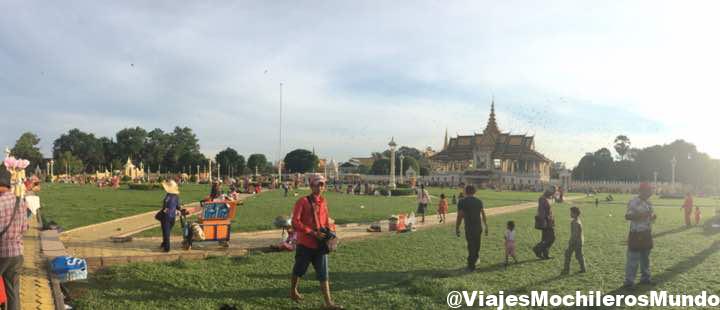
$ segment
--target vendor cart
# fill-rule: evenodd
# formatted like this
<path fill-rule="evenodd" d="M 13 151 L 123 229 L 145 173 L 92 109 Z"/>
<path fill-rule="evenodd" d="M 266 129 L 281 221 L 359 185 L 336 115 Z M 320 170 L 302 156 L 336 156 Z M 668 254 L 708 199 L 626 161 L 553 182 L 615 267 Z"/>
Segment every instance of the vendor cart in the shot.
<path fill-rule="evenodd" d="M 237 201 L 229 200 L 215 200 L 211 201 L 201 202 L 201 211 L 196 222 L 189 222 L 184 215 L 181 218 L 181 224 L 183 232 L 183 240 L 182 245 L 185 250 L 191 249 L 194 243 L 203 242 L 218 242 L 221 247 L 229 247 L 232 219 L 235 217 Z M 193 226 L 199 226 L 201 233 L 194 232 Z"/>

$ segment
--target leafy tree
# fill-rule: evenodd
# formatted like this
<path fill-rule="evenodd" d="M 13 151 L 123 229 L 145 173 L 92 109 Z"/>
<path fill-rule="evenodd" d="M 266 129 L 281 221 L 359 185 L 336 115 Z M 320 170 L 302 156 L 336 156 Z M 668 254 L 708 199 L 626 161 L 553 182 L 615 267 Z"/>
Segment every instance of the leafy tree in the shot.
<path fill-rule="evenodd" d="M 60 173 L 64 174 L 68 172 L 72 174 L 78 174 L 84 172 L 84 168 L 83 161 L 75 156 L 69 151 L 66 151 L 58 156 L 56 167 L 54 170 L 56 170 L 56 173 Z"/>
<path fill-rule="evenodd" d="M 287 154 L 284 159 L 284 164 L 289 173 L 302 173 L 314 171 L 318 166 L 319 160 L 317 156 L 310 151 L 303 149 L 297 149 L 292 151 Z"/>
<path fill-rule="evenodd" d="M 138 162 L 144 160 L 142 157 L 142 151 L 145 145 L 148 134 L 143 128 L 139 127 L 133 128 L 125 128 L 116 133 L 117 156 L 125 159 L 130 158 Z"/>
<path fill-rule="evenodd" d="M 183 166 L 194 166 L 198 164 L 201 164 L 205 157 L 200 153 L 199 148 L 198 139 L 189 127 L 176 127 L 170 135 L 169 148 L 163 162 L 163 166 L 174 171 L 181 170 Z"/>
<path fill-rule="evenodd" d="M 106 137 L 102 137 L 98 139 L 100 144 L 103 151 L 103 164 L 108 171 L 111 170 L 111 165 L 116 158 L 119 162 L 119 157 L 117 154 L 117 146 L 115 142 L 111 139 Z M 112 166 L 112 170 L 117 168 L 120 166 Z"/>
<path fill-rule="evenodd" d="M 157 169 L 158 165 L 162 164 L 170 149 L 171 136 L 163 132 L 163 130 L 156 128 L 148 133 L 143 151 L 142 152 L 142 157 L 151 170 Z"/>
<path fill-rule="evenodd" d="M 620 158 L 621 161 L 626 159 L 626 155 L 627 155 L 631 145 L 630 139 L 625 135 L 619 135 L 615 138 L 614 143 L 614 148 L 618 154 Z"/>
<path fill-rule="evenodd" d="M 247 166 L 251 171 L 251 173 L 255 173 L 256 168 L 258 172 L 263 172 L 264 167 L 268 166 L 267 165 L 267 160 L 264 154 L 251 154 L 248 158 L 247 162 Z"/>
<path fill-rule="evenodd" d="M 370 172 L 370 167 L 368 167 L 364 165 L 359 165 L 357 168 L 357 173 L 360 174 L 369 174 Z"/>
<path fill-rule="evenodd" d="M 215 161 L 221 165 L 221 169 L 225 171 L 228 175 L 230 172 L 230 166 L 235 174 L 241 174 L 240 172 L 244 171 L 245 165 L 245 160 L 243 156 L 238 154 L 234 149 L 229 147 L 224 150 L 218 153 L 215 158 Z"/>
<path fill-rule="evenodd" d="M 398 176 L 402 173 L 403 175 L 405 171 L 407 171 L 411 166 L 417 175 L 418 174 L 420 173 L 420 167 L 417 160 L 411 156 L 407 156 L 403 159 L 402 163 L 403 165 L 402 170 L 404 171 L 401 171 L 399 155 L 396 154 L 396 160 L 395 164 L 396 176 Z"/>
<path fill-rule="evenodd" d="M 372 166 L 370 170 L 370 174 L 377 175 L 388 175 L 390 170 L 390 160 L 386 158 L 381 158 L 383 159 L 376 160 L 374 161 Z"/>
<path fill-rule="evenodd" d="M 34 171 L 37 166 L 45 167 L 44 159 L 42 154 L 37 146 L 41 140 L 34 133 L 28 132 L 24 132 L 16 142 L 14 146 L 11 151 L 11 153 L 14 157 L 25 159 L 30 161 L 30 165 L 27 167 L 26 172 Z"/>
<path fill-rule="evenodd" d="M 85 166 L 85 172 L 93 172 L 99 169 L 100 165 L 105 162 L 103 146 L 100 140 L 95 137 L 94 134 L 85 133 L 77 129 L 72 129 L 55 140 L 53 144 L 53 157 L 58 158 L 66 152 L 69 152 L 83 162 Z"/>

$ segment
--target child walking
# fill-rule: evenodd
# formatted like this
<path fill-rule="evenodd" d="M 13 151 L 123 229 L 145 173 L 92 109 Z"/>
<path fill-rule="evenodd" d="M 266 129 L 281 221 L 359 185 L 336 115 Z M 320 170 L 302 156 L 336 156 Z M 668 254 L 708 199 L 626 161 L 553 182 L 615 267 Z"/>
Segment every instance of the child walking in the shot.
<path fill-rule="evenodd" d="M 515 230 L 514 232 L 515 225 L 514 221 L 507 221 L 507 227 L 504 238 L 505 238 L 505 268 L 507 268 L 509 261 L 509 257 L 512 257 L 515 263 L 519 262 L 516 260 L 515 245 Z"/>
<path fill-rule="evenodd" d="M 699 207 L 697 206 L 695 206 L 694 217 L 695 225 L 699 225 L 701 218 L 701 212 Z"/>
<path fill-rule="evenodd" d="M 445 220 L 448 210 L 448 202 L 444 193 L 440 195 L 440 198 L 437 213 L 438 211 L 439 221 L 441 223 L 445 222 Z"/>
<path fill-rule="evenodd" d="M 564 268 L 561 274 L 568 274 L 569 272 L 570 262 L 571 256 L 574 252 L 580 266 L 580 273 L 586 272 L 585 262 L 583 252 L 583 242 L 584 240 L 582 230 L 582 224 L 579 218 L 581 213 L 579 208 L 575 207 L 570 207 L 570 214 L 572 218 L 571 225 L 571 234 L 567 250 L 565 252 Z"/>

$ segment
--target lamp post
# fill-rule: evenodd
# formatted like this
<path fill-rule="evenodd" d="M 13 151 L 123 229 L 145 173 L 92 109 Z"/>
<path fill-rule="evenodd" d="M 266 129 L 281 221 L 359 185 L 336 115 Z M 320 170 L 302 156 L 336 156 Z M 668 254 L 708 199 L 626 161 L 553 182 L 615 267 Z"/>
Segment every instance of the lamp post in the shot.
<path fill-rule="evenodd" d="M 50 161 L 50 170 L 51 182 L 54 182 L 54 161 L 52 158 Z"/>
<path fill-rule="evenodd" d="M 656 189 L 657 187 L 657 182 L 658 172 L 656 171 L 653 172 L 654 178 L 654 185 Z"/>
<path fill-rule="evenodd" d="M 207 168 L 208 174 L 208 181 L 211 185 L 212 181 L 212 159 L 208 159 L 208 170 Z"/>
<path fill-rule="evenodd" d="M 403 162 L 405 157 L 404 154 L 401 153 L 399 157 L 400 161 L 400 184 L 404 184 L 404 177 Z"/>
<path fill-rule="evenodd" d="M 283 181 L 282 180 L 282 166 L 283 160 L 281 159 L 282 149 L 282 91 L 283 83 L 280 83 L 280 98 L 279 103 L 280 101 L 279 116 L 279 146 L 278 159 L 279 157 L 278 166 L 278 184 Z"/>
<path fill-rule="evenodd" d="M 671 188 L 674 193 L 675 190 L 675 186 L 676 170 L 677 160 L 675 155 L 671 161 L 672 170 L 671 187 Z"/>
<path fill-rule="evenodd" d="M 196 184 L 199 184 L 200 180 L 200 165 L 196 165 L 197 176 L 196 179 Z"/>
<path fill-rule="evenodd" d="M 391 154 L 390 163 L 390 182 L 389 186 L 393 189 L 397 188 L 396 187 L 395 170 L 395 149 L 397 145 L 394 141 L 394 137 L 392 137 L 391 140 L 388 145 L 389 145 Z"/>

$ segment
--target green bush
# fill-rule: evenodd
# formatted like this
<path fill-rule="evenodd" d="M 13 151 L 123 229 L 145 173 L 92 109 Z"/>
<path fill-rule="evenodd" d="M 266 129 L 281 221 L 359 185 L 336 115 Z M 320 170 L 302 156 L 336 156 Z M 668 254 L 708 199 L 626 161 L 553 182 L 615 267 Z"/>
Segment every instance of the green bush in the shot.
<path fill-rule="evenodd" d="M 409 184 L 397 184 L 397 188 L 401 188 L 405 189 L 406 188 L 411 188 Z"/>
<path fill-rule="evenodd" d="M 159 184 L 155 183 L 146 183 L 142 184 L 130 183 L 128 185 L 130 190 L 151 190 L 160 189 L 161 187 Z"/>
<path fill-rule="evenodd" d="M 391 195 L 394 196 L 402 196 L 413 195 L 415 194 L 413 189 L 405 188 L 397 188 L 399 189 L 395 189 L 391 190 Z"/>
<path fill-rule="evenodd" d="M 193 183 L 197 182 L 197 177 L 196 175 L 192 175 L 189 180 L 189 181 Z"/>
<path fill-rule="evenodd" d="M 127 182 L 131 181 L 131 178 L 128 176 L 124 176 L 120 179 L 122 180 L 120 181 Z"/>

